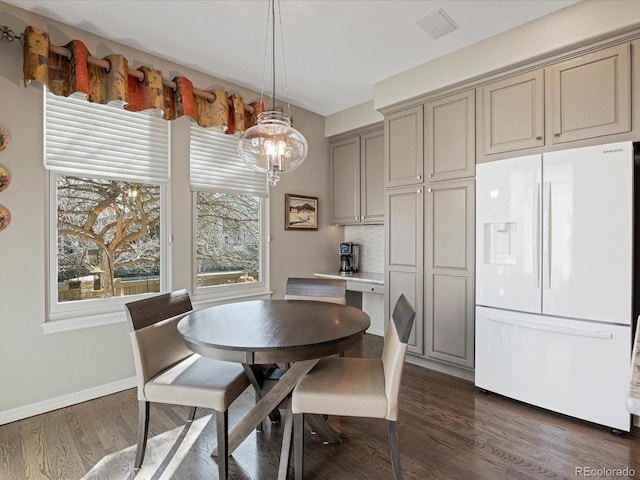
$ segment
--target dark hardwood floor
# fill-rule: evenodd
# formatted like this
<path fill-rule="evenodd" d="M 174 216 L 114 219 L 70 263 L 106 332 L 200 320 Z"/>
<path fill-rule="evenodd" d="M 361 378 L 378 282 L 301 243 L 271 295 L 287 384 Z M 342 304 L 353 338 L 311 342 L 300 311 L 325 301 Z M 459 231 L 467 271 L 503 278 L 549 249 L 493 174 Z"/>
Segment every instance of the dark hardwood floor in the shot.
<path fill-rule="evenodd" d="M 408 480 L 486 479 L 492 480 L 584 478 L 640 478 L 640 431 L 636 428 L 628 435 L 615 436 L 606 428 L 555 414 L 488 393 L 482 393 L 467 381 L 408 364 L 405 369 L 401 391 L 400 448 L 404 478 Z M 0 480 L 41 479 L 133 479 L 137 414 L 136 390 L 130 390 L 5 425 L 0 427 Z M 150 438 L 144 465 L 136 479 L 217 479 L 217 463 L 209 455 L 215 445 L 215 420 L 210 411 L 200 411 L 193 423 L 185 426 L 188 408 L 154 404 L 151 409 Z M 324 445 L 307 430 L 305 435 L 305 479 L 393 479 L 388 452 L 386 421 L 357 418 L 331 418 L 330 422 L 343 436 L 343 445 Z M 274 423 L 260 433 L 253 433 L 236 451 L 230 461 L 230 479 L 276 479 L 282 428 Z M 235 424 L 254 401 L 252 390 L 247 390 L 230 409 L 230 425 Z M 381 348 L 381 338 L 366 335 L 362 348 L 346 353 L 350 355 L 377 356 Z"/>

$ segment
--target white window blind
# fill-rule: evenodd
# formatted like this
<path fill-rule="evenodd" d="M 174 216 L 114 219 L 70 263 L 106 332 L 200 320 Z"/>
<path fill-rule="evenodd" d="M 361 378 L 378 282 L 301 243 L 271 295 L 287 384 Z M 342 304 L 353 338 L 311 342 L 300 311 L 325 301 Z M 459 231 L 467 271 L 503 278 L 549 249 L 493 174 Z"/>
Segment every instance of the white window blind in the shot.
<path fill-rule="evenodd" d="M 192 124 L 190 138 L 190 176 L 191 186 L 193 190 L 221 192 L 235 194 L 246 194 L 266 197 L 268 194 L 266 174 L 253 170 L 244 163 L 240 157 L 237 150 L 238 137 L 203 128 Z"/>
<path fill-rule="evenodd" d="M 86 100 L 72 97 L 60 97 L 45 91 L 45 151 L 44 160 L 45 168 L 68 174 L 88 176 L 97 176 L 150 183 L 163 183 L 169 180 L 169 122 L 145 113 L 131 112 L 111 106 L 91 103 Z"/>

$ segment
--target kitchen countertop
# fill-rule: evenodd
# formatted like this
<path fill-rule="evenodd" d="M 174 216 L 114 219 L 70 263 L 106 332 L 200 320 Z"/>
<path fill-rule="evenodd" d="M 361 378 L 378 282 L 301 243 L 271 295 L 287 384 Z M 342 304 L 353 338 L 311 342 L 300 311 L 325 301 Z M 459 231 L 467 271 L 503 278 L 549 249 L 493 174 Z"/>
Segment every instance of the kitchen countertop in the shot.
<path fill-rule="evenodd" d="M 340 279 L 344 279 L 348 281 L 351 281 L 363 283 L 368 283 L 380 285 L 384 285 L 384 273 L 360 272 L 356 273 L 352 275 L 340 275 L 339 272 L 328 273 L 324 273 L 314 273 L 314 276 L 321 278 Z"/>

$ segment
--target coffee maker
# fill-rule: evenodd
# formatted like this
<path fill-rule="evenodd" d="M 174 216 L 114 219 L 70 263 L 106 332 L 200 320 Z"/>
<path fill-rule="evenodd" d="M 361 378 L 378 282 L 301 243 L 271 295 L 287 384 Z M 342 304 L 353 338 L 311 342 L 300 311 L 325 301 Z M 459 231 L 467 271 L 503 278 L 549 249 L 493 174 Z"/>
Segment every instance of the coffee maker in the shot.
<path fill-rule="evenodd" d="M 358 272 L 359 250 L 359 245 L 351 242 L 339 242 L 340 266 L 340 275 L 352 275 Z"/>

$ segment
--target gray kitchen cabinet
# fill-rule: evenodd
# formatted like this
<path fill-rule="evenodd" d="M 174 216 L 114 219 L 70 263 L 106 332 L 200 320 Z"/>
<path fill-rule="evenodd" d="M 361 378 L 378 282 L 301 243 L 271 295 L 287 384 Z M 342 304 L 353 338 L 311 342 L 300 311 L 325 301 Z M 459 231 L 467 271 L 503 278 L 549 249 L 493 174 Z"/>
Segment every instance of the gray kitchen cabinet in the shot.
<path fill-rule="evenodd" d="M 375 223 L 380 224 L 384 223 L 384 128 L 379 128 L 375 131 L 361 135 L 361 223 Z"/>
<path fill-rule="evenodd" d="M 423 106 L 420 105 L 385 115 L 384 124 L 384 146 L 385 150 L 384 163 L 384 187 L 395 187 L 423 183 L 424 169 L 424 129 Z"/>
<path fill-rule="evenodd" d="M 360 136 L 355 136 L 330 144 L 330 151 L 332 178 L 332 212 L 331 223 L 338 224 L 359 223 L 360 215 Z"/>
<path fill-rule="evenodd" d="M 474 330 L 475 220 L 475 180 L 467 179 L 432 183 L 428 184 L 425 199 L 425 289 L 425 356 L 434 360 L 442 361 L 462 367 L 474 368 Z"/>
<path fill-rule="evenodd" d="M 346 136 L 341 136 L 330 141 L 330 151 L 332 183 L 332 210 L 331 223 L 341 225 L 348 225 L 368 223 L 384 224 L 384 190 L 383 186 L 384 158 L 384 131 L 382 127 L 377 127 Z"/>
<path fill-rule="evenodd" d="M 425 172 L 427 181 L 436 181 L 475 176 L 475 90 L 469 90 L 464 92 L 427 102 L 424 107 L 425 121 Z"/>
<path fill-rule="evenodd" d="M 547 73 L 550 126 L 551 143 L 555 144 L 606 135 L 631 131 L 631 83 L 630 44 L 624 44 L 607 48 L 550 66 Z"/>
<path fill-rule="evenodd" d="M 422 185 L 413 186 L 390 189 L 385 190 L 385 214 L 386 218 L 385 239 L 385 288 L 387 292 L 385 296 L 385 327 L 387 326 L 397 299 L 403 293 L 411 303 L 417 313 L 409 341 L 408 351 L 422 356 L 424 349 L 423 300 L 423 231 L 424 222 L 423 189 Z"/>
<path fill-rule="evenodd" d="M 477 89 L 478 137 L 479 146 L 478 151 L 486 155 L 544 146 L 544 73 L 542 69 L 532 71 L 510 77 L 481 86 Z"/>

